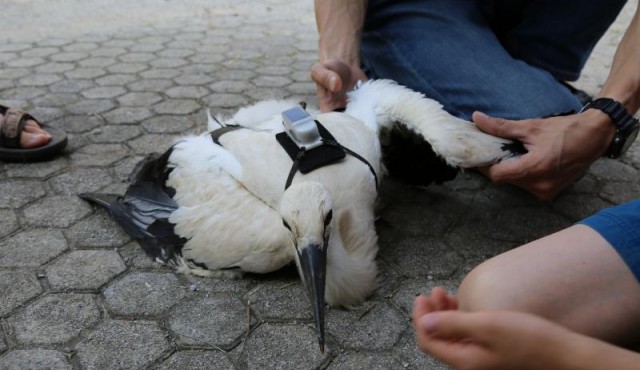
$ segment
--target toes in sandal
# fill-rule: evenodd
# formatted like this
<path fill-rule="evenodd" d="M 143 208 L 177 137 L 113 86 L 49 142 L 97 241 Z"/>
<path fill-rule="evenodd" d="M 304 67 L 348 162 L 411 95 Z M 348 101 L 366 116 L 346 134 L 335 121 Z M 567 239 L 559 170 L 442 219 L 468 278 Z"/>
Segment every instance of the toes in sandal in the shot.
<path fill-rule="evenodd" d="M 67 137 L 64 131 L 54 127 L 42 124 L 29 114 L 19 109 L 8 107 L 0 104 L 0 137 L 0 161 L 13 162 L 25 162 L 42 161 L 51 159 L 65 148 L 67 144 Z M 50 141 L 46 144 L 42 146 L 33 148 L 20 148 L 20 139 L 26 123 L 30 119 L 35 121 L 37 124 L 51 135 Z"/>

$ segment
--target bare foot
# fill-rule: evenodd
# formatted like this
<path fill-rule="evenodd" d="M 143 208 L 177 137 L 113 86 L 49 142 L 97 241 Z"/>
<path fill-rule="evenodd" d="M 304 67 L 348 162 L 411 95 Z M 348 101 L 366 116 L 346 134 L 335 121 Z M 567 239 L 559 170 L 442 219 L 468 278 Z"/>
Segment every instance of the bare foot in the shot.
<path fill-rule="evenodd" d="M 46 145 L 51 139 L 51 135 L 44 130 L 33 120 L 28 120 L 25 125 L 24 130 L 20 138 L 20 147 L 25 149 L 34 148 Z M 4 120 L 4 116 L 0 113 L 0 128 Z"/>

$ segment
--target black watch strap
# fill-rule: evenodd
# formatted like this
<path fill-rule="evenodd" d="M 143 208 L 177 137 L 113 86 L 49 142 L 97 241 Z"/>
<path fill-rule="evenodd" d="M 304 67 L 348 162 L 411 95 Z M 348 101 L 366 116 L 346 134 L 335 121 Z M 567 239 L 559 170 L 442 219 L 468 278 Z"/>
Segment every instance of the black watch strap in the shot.
<path fill-rule="evenodd" d="M 634 124 L 635 118 L 629 114 L 625 107 L 619 102 L 610 98 L 597 98 L 585 105 L 582 110 L 583 111 L 591 108 L 600 110 L 605 113 L 611 118 L 612 122 L 617 128 L 620 131 L 624 131 Z"/>

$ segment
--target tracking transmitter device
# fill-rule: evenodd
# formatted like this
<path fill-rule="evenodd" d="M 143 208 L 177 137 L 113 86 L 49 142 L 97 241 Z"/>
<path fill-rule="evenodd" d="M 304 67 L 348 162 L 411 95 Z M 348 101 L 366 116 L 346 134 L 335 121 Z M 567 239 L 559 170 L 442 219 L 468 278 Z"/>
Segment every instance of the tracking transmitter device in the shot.
<path fill-rule="evenodd" d="M 295 107 L 282 112 L 283 124 L 288 135 L 298 147 L 302 148 L 303 147 L 308 150 L 319 146 L 323 144 L 321 136 L 319 132 L 315 121 L 310 114 L 300 107 Z"/>

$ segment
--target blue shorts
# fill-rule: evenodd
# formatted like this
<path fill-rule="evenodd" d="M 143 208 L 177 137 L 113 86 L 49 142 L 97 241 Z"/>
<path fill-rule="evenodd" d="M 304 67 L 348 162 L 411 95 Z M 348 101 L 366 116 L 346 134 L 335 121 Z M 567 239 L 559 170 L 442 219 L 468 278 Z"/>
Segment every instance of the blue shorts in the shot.
<path fill-rule="evenodd" d="M 640 283 L 640 199 L 614 207 L 604 209 L 592 216 L 580 222 L 592 228 L 605 238 L 614 248 L 626 263 L 637 279 Z"/>
<path fill-rule="evenodd" d="M 548 116 L 579 110 L 581 105 L 566 86 L 559 82 L 576 80 L 594 46 L 610 25 L 625 4 L 626 0 L 416 0 L 369 0 L 362 36 L 361 55 L 364 70 L 370 77 L 391 79 L 440 102 L 448 112 L 468 120 L 475 109 L 494 116 L 510 119 L 522 119 Z"/>

